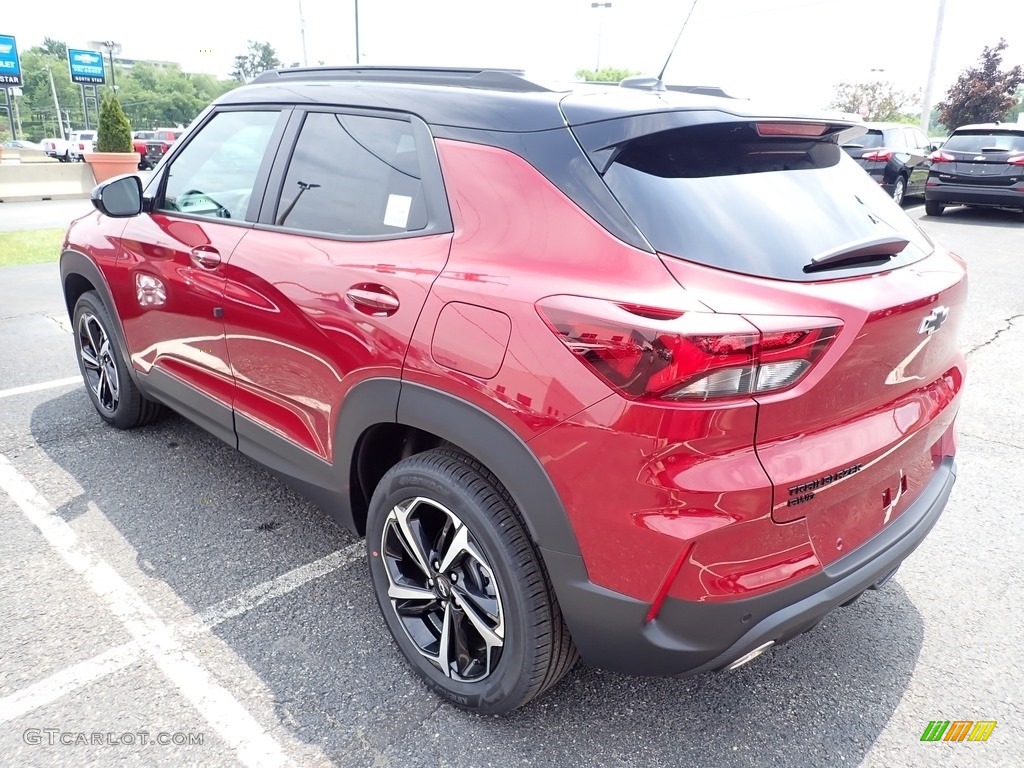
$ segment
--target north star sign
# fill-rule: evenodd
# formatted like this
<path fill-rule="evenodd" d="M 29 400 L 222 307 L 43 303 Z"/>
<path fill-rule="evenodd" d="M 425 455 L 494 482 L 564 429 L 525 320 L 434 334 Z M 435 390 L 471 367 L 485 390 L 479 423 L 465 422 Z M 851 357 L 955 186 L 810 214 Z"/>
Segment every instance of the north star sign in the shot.
<path fill-rule="evenodd" d="M 105 80 L 104 59 L 101 53 L 95 51 L 75 49 L 68 49 L 68 57 L 71 81 L 80 84 L 103 84 Z"/>
<path fill-rule="evenodd" d="M 14 36 L 0 35 L 0 86 L 23 86 L 21 67 Z"/>

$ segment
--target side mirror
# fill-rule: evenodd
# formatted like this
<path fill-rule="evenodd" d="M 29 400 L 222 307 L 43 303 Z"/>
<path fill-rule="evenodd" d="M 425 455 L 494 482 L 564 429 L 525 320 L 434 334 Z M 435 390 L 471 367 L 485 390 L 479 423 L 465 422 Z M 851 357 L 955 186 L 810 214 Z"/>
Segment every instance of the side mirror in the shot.
<path fill-rule="evenodd" d="M 931 151 L 936 151 L 942 148 L 943 142 L 939 141 L 932 141 L 929 146 Z"/>
<path fill-rule="evenodd" d="M 113 178 L 96 186 L 92 191 L 91 198 L 94 207 L 105 215 L 116 218 L 124 218 L 138 215 L 143 210 L 142 199 L 142 180 L 136 175 L 130 174 Z"/>

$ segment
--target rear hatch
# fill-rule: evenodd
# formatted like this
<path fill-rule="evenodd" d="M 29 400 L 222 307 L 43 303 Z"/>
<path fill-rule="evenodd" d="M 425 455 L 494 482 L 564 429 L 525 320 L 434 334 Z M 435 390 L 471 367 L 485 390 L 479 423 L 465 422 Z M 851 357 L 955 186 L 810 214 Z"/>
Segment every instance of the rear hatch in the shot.
<path fill-rule="evenodd" d="M 665 265 L 686 291 L 717 312 L 742 315 L 762 333 L 754 373 L 707 394 L 751 397 L 759 403 L 754 448 L 773 486 L 773 517 L 780 525 L 804 519 L 819 560 L 826 565 L 872 537 L 904 511 L 951 453 L 952 425 L 964 372 L 957 336 L 966 298 L 966 277 L 962 261 L 934 245 L 917 226 L 841 149 L 850 134 L 839 124 L 732 119 L 638 134 L 638 128 L 616 132 L 603 125 L 573 127 L 610 188 L 660 255 Z"/>
<path fill-rule="evenodd" d="M 1016 130 L 1010 129 L 969 129 L 955 132 L 933 157 L 933 170 L 943 182 L 958 184 L 988 186 L 1012 186 L 1024 176 L 1024 128 Z"/>
<path fill-rule="evenodd" d="M 885 135 L 881 129 L 869 129 L 866 133 L 861 136 L 850 139 L 842 144 L 842 149 L 862 167 L 869 171 L 878 168 L 883 168 L 893 153 L 886 154 L 886 149 L 891 143 L 887 144 Z"/>

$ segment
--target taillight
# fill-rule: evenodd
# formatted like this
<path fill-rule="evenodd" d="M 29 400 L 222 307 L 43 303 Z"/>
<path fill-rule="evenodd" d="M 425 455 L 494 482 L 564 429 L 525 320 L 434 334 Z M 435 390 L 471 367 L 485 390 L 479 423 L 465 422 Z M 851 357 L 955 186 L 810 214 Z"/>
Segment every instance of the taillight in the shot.
<path fill-rule="evenodd" d="M 1007 160 L 1008 164 L 1016 166 L 1024 166 L 1024 154 L 1019 156 L 1013 157 Z"/>
<path fill-rule="evenodd" d="M 955 156 L 945 152 L 940 151 L 936 151 L 930 155 L 930 161 L 934 164 L 955 162 Z"/>
<path fill-rule="evenodd" d="M 889 150 L 877 150 L 869 152 L 862 155 L 862 159 L 872 161 L 879 161 L 888 162 L 893 156 L 893 151 Z"/>
<path fill-rule="evenodd" d="M 837 334 L 842 323 L 835 319 L 788 317 L 749 317 L 717 313 L 681 312 L 578 297 L 556 296 L 538 302 L 539 313 L 564 345 L 596 374 L 631 399 L 700 400 L 740 396 L 777 391 L 793 386 L 806 374 Z"/>

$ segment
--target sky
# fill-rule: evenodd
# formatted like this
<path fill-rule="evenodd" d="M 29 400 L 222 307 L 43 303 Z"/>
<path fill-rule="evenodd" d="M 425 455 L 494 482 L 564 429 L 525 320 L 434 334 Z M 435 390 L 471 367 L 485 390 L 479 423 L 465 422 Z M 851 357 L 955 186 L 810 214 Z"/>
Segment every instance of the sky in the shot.
<path fill-rule="evenodd" d="M 272 14 L 255 10 L 272 6 L 237 0 L 156 4 L 139 0 L 108 0 L 90 5 L 85 15 L 79 0 L 48 0 L 45 15 L 30 3 L 11 3 L 0 16 L 0 34 L 14 34 L 22 51 L 49 36 L 83 48 L 93 39 L 119 41 L 123 57 L 177 61 L 185 70 L 226 76 L 250 39 L 271 42 L 285 64 L 304 61 L 301 28 L 304 20 L 307 62 L 346 65 L 355 64 L 355 10 L 358 3 L 361 64 L 450 65 L 517 68 L 541 79 L 571 79 L 577 69 L 612 66 L 654 73 L 661 69 L 691 5 L 690 0 L 611 0 L 611 7 L 592 8 L 590 0 L 280 0 Z M 907 92 L 922 92 L 926 82 L 940 0 L 699 0 L 666 72 L 666 82 L 720 86 L 733 95 L 800 109 L 826 108 L 838 82 L 882 79 Z M 947 0 L 933 101 L 941 98 L 963 68 L 974 65 L 984 46 L 1006 37 L 1005 65 L 1024 64 L 1024 2 L 1020 0 Z"/>

